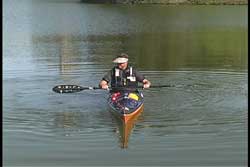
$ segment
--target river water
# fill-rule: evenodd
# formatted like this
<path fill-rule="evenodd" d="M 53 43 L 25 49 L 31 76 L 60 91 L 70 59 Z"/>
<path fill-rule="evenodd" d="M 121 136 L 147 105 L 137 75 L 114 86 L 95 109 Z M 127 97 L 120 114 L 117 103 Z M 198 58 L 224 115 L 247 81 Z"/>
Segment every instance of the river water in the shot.
<path fill-rule="evenodd" d="M 3 162 L 4 166 L 111 166 L 229 166 L 246 166 L 248 161 L 247 157 L 248 110 L 248 62 L 248 37 L 247 6 L 204 6 L 122 5 L 84 4 L 77 1 L 55 0 L 3 0 Z M 129 54 L 131 64 L 139 70 L 155 85 L 171 84 L 175 86 L 164 88 L 154 88 L 143 90 L 145 101 L 144 111 L 135 124 L 130 136 L 127 148 L 121 148 L 119 129 L 118 124 L 113 120 L 106 103 L 107 92 L 103 90 L 87 90 L 71 94 L 57 94 L 52 91 L 53 87 L 60 84 L 74 84 L 84 86 L 96 86 L 103 75 L 107 71 L 113 66 L 111 60 L 122 51 Z"/>

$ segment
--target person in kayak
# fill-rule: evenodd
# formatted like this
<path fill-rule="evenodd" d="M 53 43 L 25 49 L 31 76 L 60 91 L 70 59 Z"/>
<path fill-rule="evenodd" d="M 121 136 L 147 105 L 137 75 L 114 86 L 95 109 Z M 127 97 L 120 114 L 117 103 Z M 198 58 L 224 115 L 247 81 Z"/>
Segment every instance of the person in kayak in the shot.
<path fill-rule="evenodd" d="M 133 67 L 128 65 L 128 55 L 124 53 L 122 53 L 113 60 L 114 64 L 115 62 L 116 64 L 111 70 L 106 73 L 102 79 L 99 84 L 100 88 L 105 89 L 109 89 L 108 83 L 109 85 L 109 82 L 113 90 L 115 90 L 115 88 L 122 88 L 131 90 L 132 89 L 136 90 L 136 89 L 138 86 L 138 82 L 142 83 L 143 84 L 143 88 L 149 88 L 151 84 L 149 80 L 148 80 L 139 72 L 134 68 Z"/>

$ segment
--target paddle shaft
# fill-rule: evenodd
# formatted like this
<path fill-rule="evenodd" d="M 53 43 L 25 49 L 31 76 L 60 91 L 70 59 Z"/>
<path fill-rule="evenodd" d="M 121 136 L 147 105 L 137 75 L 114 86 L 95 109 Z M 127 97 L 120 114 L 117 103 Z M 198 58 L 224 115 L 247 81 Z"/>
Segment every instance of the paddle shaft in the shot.
<path fill-rule="evenodd" d="M 74 93 L 79 92 L 83 90 L 90 90 L 103 89 L 99 87 L 86 87 L 75 85 L 58 85 L 56 86 L 52 89 L 52 90 L 57 93 Z M 152 88 L 157 88 L 170 87 L 174 87 L 174 85 L 153 85 L 149 87 Z M 124 87 L 111 87 L 111 89 L 123 90 L 127 88 Z M 136 87 L 142 89 L 145 87 L 141 86 Z"/>

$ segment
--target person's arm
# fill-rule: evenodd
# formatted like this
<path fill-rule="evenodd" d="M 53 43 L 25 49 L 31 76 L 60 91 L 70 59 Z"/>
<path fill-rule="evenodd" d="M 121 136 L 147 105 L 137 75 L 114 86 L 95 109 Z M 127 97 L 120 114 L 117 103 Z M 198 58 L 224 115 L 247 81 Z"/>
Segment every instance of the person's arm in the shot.
<path fill-rule="evenodd" d="M 111 71 L 107 72 L 107 73 L 102 79 L 99 84 L 99 87 L 103 89 L 108 89 L 108 84 L 111 79 Z"/>
<path fill-rule="evenodd" d="M 135 69 L 135 73 L 137 80 L 138 81 L 142 83 L 143 83 L 143 88 L 149 88 L 151 84 L 152 83 L 143 76 L 145 75 L 143 75 L 139 72 L 136 70 Z"/>

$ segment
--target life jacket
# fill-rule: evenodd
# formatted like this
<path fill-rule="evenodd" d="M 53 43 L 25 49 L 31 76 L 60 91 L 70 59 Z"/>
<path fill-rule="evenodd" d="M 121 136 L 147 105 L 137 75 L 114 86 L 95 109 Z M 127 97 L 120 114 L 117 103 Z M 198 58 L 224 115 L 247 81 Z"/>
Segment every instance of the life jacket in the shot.
<path fill-rule="evenodd" d="M 119 69 L 118 67 L 114 67 L 112 70 L 112 74 L 110 75 L 112 75 L 111 84 L 112 87 L 116 87 L 131 88 L 136 88 L 138 85 L 138 81 L 136 79 L 135 73 L 132 67 L 130 66 L 124 70 Z"/>

